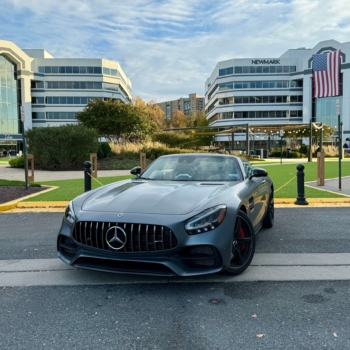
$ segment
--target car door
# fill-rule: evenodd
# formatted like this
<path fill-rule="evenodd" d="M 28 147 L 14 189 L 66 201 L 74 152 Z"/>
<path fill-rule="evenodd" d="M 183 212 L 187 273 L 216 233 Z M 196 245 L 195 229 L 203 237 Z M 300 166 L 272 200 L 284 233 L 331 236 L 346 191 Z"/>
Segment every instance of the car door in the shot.
<path fill-rule="evenodd" d="M 243 164 L 245 172 L 246 189 L 248 193 L 248 203 L 247 214 L 253 224 L 254 228 L 258 225 L 260 216 L 259 215 L 260 205 L 257 206 L 261 200 L 259 197 L 259 190 L 260 182 L 255 180 L 257 178 L 250 178 L 253 174 L 253 168 L 249 162 L 245 161 Z"/>

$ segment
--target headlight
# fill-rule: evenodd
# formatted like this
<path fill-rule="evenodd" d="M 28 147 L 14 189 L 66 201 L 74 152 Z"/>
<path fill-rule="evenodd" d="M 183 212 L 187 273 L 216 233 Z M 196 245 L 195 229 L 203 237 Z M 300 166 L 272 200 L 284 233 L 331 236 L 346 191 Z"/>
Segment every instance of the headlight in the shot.
<path fill-rule="evenodd" d="M 226 205 L 220 205 L 206 210 L 192 218 L 186 223 L 185 227 L 186 231 L 190 234 L 196 234 L 206 232 L 212 230 L 216 228 L 221 224 L 224 219 L 226 212 Z"/>
<path fill-rule="evenodd" d="M 73 225 L 75 221 L 75 215 L 74 213 L 72 201 L 71 201 L 67 207 L 65 211 L 65 218 L 69 226 L 73 226 Z"/>

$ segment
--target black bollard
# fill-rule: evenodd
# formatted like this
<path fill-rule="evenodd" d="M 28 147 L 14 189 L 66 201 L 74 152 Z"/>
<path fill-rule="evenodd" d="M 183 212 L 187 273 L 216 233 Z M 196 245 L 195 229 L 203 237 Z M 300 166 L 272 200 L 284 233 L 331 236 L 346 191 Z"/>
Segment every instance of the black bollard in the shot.
<path fill-rule="evenodd" d="M 91 162 L 89 161 L 85 161 L 84 164 L 84 191 L 86 192 L 91 190 Z"/>
<path fill-rule="evenodd" d="M 304 165 L 300 164 L 297 167 L 298 172 L 297 173 L 297 192 L 298 196 L 294 204 L 299 205 L 306 205 L 310 204 L 306 201 L 305 197 L 304 180 L 305 173 L 304 175 Z"/>

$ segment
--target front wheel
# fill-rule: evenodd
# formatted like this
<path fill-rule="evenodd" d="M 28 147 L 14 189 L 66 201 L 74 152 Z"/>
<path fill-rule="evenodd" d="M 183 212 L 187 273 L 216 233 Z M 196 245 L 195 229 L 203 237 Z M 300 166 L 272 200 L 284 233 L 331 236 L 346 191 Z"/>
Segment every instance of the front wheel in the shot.
<path fill-rule="evenodd" d="M 253 258 L 255 250 L 255 233 L 252 225 L 250 220 L 247 215 L 243 212 L 239 210 L 237 217 L 233 233 L 231 261 L 229 266 L 225 272 L 231 275 L 237 275 L 243 272 L 250 264 Z"/>

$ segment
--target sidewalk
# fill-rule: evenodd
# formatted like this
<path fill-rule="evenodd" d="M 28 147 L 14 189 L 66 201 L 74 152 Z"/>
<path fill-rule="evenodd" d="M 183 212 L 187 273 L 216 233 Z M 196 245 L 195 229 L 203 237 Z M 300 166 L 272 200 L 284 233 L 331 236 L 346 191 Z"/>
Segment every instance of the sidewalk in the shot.
<path fill-rule="evenodd" d="M 34 178 L 35 182 L 50 181 L 62 180 L 79 179 L 84 179 L 84 174 L 83 169 L 80 171 L 53 171 L 35 170 L 34 174 Z M 0 164 L 0 179 L 7 180 L 25 181 L 25 175 L 23 169 L 16 168 L 12 168 L 5 164 Z M 130 175 L 130 170 L 98 170 L 98 178 L 103 177 L 110 177 L 117 176 Z"/>

